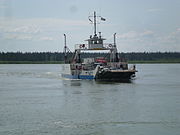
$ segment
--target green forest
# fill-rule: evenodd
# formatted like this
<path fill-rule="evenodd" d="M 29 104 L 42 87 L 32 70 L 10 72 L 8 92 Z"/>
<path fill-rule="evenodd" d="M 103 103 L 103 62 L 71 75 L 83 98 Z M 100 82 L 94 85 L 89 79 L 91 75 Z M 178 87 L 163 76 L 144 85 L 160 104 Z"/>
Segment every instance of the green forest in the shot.
<path fill-rule="evenodd" d="M 22 64 L 35 63 L 40 63 L 45 64 L 45 63 L 49 64 L 54 63 L 54 64 L 63 63 L 64 59 L 64 53 L 62 52 L 24 52 L 26 53 L 20 52 L 0 52 L 0 63 L 3 64 L 18 64 L 24 63 Z M 120 59 L 127 61 L 130 63 L 180 63 L 180 52 L 131 52 L 129 53 L 119 53 Z M 82 53 L 81 57 L 83 58 L 92 57 L 107 57 L 108 59 L 108 54 L 106 53 Z M 68 60 L 71 61 L 73 53 L 68 53 Z"/>

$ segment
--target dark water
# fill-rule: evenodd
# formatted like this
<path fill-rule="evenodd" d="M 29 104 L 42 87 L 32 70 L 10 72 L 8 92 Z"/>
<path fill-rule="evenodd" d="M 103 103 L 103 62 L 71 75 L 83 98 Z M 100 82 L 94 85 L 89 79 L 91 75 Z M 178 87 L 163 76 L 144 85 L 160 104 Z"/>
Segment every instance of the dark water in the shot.
<path fill-rule="evenodd" d="M 81 80 L 65 80 L 60 77 L 61 69 L 61 65 L 33 65 L 0 65 L 0 135 L 84 135 L 180 135 L 180 64 L 146 64 L 136 65 L 139 71 L 137 74 L 137 79 L 130 83 L 98 83 L 94 81 Z"/>

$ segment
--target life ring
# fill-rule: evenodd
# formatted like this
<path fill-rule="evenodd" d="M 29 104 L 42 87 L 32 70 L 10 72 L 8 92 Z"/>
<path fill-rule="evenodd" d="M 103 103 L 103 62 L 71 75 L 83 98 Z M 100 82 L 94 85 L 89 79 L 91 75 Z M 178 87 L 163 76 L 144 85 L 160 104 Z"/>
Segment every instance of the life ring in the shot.
<path fill-rule="evenodd" d="M 110 49 L 112 46 L 112 44 L 109 44 Z"/>
<path fill-rule="evenodd" d="M 84 48 L 85 46 L 85 44 L 80 44 L 79 46 L 80 48 Z"/>
<path fill-rule="evenodd" d="M 78 46 L 81 48 L 84 46 L 82 44 Z"/>

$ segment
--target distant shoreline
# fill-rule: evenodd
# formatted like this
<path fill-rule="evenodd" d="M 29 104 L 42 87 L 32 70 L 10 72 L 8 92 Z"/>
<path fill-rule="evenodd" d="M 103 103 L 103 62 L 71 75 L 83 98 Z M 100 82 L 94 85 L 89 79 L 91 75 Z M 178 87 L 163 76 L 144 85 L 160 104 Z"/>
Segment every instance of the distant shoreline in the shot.
<path fill-rule="evenodd" d="M 65 62 L 61 61 L 0 61 L 0 64 L 62 64 Z M 129 64 L 176 64 L 180 63 L 180 60 L 159 60 L 155 61 L 128 61 Z"/>
<path fill-rule="evenodd" d="M 0 64 L 60 64 L 64 63 L 64 53 L 62 52 L 24 52 L 26 53 L 20 52 L 0 52 Z M 126 60 L 131 64 L 138 64 L 159 63 L 180 63 L 180 52 L 135 52 L 132 52 L 128 53 L 118 53 L 119 57 L 120 59 L 121 57 L 121 61 L 126 61 Z M 106 54 L 108 53 L 82 53 L 81 56 L 82 60 L 84 58 L 89 58 L 104 57 L 108 59 L 110 57 Z M 68 56 L 68 61 L 72 59 L 73 55 L 73 53 L 69 53 Z"/>
<path fill-rule="evenodd" d="M 62 64 L 65 62 L 59 61 L 0 61 L 0 64 Z"/>

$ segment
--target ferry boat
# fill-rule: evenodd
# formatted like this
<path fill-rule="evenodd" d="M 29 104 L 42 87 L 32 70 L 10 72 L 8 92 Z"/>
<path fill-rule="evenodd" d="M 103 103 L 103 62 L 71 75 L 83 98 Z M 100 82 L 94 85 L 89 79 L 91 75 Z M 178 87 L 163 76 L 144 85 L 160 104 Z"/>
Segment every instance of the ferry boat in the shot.
<path fill-rule="evenodd" d="M 116 44 L 116 32 L 114 35 L 114 43 L 104 43 L 105 38 L 102 38 L 101 33 L 100 31 L 97 35 L 96 29 L 97 21 L 98 17 L 103 21 L 105 21 L 105 19 L 100 16 L 98 16 L 96 16 L 96 12 L 94 12 L 93 16 L 89 16 L 89 20 L 94 24 L 94 33 L 93 37 L 92 34 L 89 39 L 85 40 L 89 43 L 85 44 L 76 44 L 75 46 L 75 50 L 73 54 L 72 58 L 70 62 L 68 61 L 67 56 L 69 50 L 66 44 L 66 35 L 64 34 L 65 39 L 64 54 L 65 63 L 63 66 L 63 70 L 62 77 L 66 78 L 75 79 L 86 79 L 100 81 L 116 81 L 120 82 L 129 81 L 135 77 L 135 73 L 137 72 L 135 65 L 131 66 L 133 67 L 128 68 L 128 63 L 119 58 L 119 57 Z M 90 58 L 82 58 L 82 52 L 91 51 L 96 51 L 94 50 L 103 51 L 108 51 L 109 57 L 109 58 L 102 57 Z M 91 17 L 93 17 L 93 20 L 91 20 Z"/>

